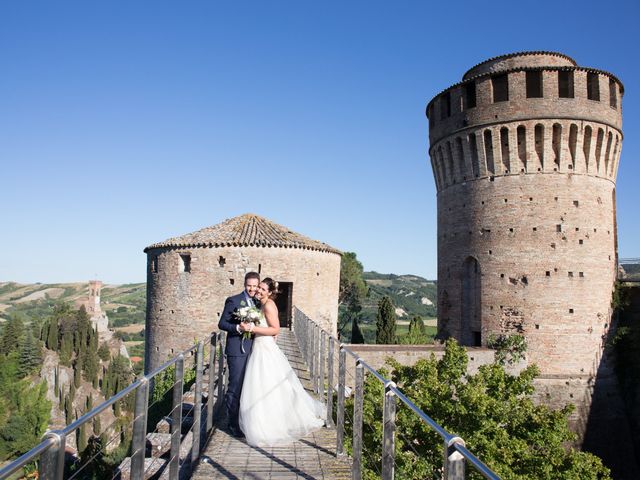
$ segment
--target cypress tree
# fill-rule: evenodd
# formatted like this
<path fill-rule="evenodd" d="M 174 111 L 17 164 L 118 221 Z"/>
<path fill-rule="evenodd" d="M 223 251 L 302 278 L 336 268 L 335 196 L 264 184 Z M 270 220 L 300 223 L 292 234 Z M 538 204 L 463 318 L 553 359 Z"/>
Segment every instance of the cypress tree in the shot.
<path fill-rule="evenodd" d="M 0 338 L 0 354 L 8 354 L 18 350 L 24 335 L 25 335 L 25 331 L 24 322 L 21 314 L 14 314 L 9 319 L 2 331 L 2 335 Z"/>
<path fill-rule="evenodd" d="M 388 296 L 384 296 L 380 301 L 378 305 L 378 310 L 376 320 L 376 344 L 396 344 L 396 324 L 395 309 L 391 300 Z"/>
<path fill-rule="evenodd" d="M 101 433 L 101 427 L 100 416 L 98 415 L 96 415 L 93 420 L 93 429 L 94 435 L 99 436 Z"/>
<path fill-rule="evenodd" d="M 70 391 L 65 400 L 65 420 L 67 425 L 70 425 L 73 421 L 73 407 L 72 402 L 73 398 L 71 396 L 71 391 Z"/>
<path fill-rule="evenodd" d="M 105 362 L 110 360 L 110 352 L 108 346 L 106 342 L 103 342 L 100 346 L 98 350 L 98 355 L 101 360 Z"/>
<path fill-rule="evenodd" d="M 74 390 L 80 387 L 81 374 L 78 368 L 77 363 L 73 368 L 73 382 Z"/>
<path fill-rule="evenodd" d="M 47 329 L 46 344 L 48 349 L 58 351 L 59 347 L 59 337 L 58 339 L 59 334 L 58 323 L 57 319 L 53 318 L 48 322 Z"/>
<path fill-rule="evenodd" d="M 42 362 L 42 354 L 40 346 L 38 342 L 33 335 L 31 329 L 28 329 L 25 337 L 20 348 L 20 352 L 18 372 L 21 378 L 25 377 L 30 374 L 40 366 Z"/>
<path fill-rule="evenodd" d="M 56 366 L 56 368 L 54 374 L 54 393 L 56 393 L 56 395 L 59 391 L 59 366 Z"/>
<path fill-rule="evenodd" d="M 354 317 L 352 321 L 351 343 L 354 344 L 363 344 L 365 343 L 363 335 L 359 326 L 358 320 Z"/>
<path fill-rule="evenodd" d="M 87 446 L 87 444 L 86 423 L 85 423 L 80 426 L 78 430 L 77 429 L 78 435 L 77 442 L 78 452 L 83 452 Z"/>

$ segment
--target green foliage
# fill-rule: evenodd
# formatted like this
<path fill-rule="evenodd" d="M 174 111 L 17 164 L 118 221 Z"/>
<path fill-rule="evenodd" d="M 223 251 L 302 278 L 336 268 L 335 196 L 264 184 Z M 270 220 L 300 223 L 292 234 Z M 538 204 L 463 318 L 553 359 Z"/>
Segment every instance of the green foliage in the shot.
<path fill-rule="evenodd" d="M 426 327 L 423 320 L 418 315 L 412 318 L 409 324 L 408 333 L 400 338 L 399 336 L 400 343 L 405 344 L 419 345 L 433 342 L 433 335 Z"/>
<path fill-rule="evenodd" d="M 364 344 L 365 342 L 364 337 L 360 328 L 358 322 L 357 318 L 354 318 L 353 321 L 352 325 L 351 338 L 350 343 L 355 344 Z"/>
<path fill-rule="evenodd" d="M 10 316 L 3 329 L 0 339 L 0 355 L 4 354 L 5 355 L 9 354 L 18 350 L 25 334 L 24 318 L 23 315 L 15 314 Z"/>
<path fill-rule="evenodd" d="M 101 389 L 105 398 L 109 398 L 114 395 L 127 386 L 133 381 L 133 375 L 128 358 L 121 355 L 117 355 L 111 361 L 103 378 Z M 130 405 L 119 402 L 114 403 L 114 413 L 119 416 L 122 406 L 130 411 Z"/>
<path fill-rule="evenodd" d="M 614 287 L 612 294 L 611 307 L 619 312 L 623 311 L 630 304 L 630 300 L 626 290 L 623 285 L 621 281 L 616 281 Z"/>
<path fill-rule="evenodd" d="M 40 344 L 34 337 L 31 330 L 29 328 L 20 347 L 19 366 L 18 373 L 21 378 L 29 375 L 38 369 L 42 363 L 42 352 Z"/>
<path fill-rule="evenodd" d="M 26 380 L 15 381 L 15 375 L 17 371 L 17 365 L 7 368 L 10 362 L 3 362 L 0 371 L 0 388 L 4 395 L 3 405 L 0 410 L 5 409 L 11 413 L 0 420 L 0 460 L 7 460 L 22 455 L 39 443 L 47 427 L 50 414 L 51 404 L 46 398 L 47 386 L 45 381 L 36 384 L 32 384 Z"/>
<path fill-rule="evenodd" d="M 378 313 L 376 319 L 376 344 L 396 344 L 396 321 L 395 308 L 390 298 L 385 296 L 381 300 L 378 305 Z"/>
<path fill-rule="evenodd" d="M 363 316 L 373 322 L 377 309 L 377 305 L 382 297 L 388 296 L 396 306 L 403 309 L 407 314 L 407 319 L 417 316 L 424 318 L 434 318 L 438 315 L 436 309 L 437 287 L 436 282 L 414 275 L 381 274 L 376 272 L 364 272 L 363 276 L 369 289 L 369 294 L 363 302 Z"/>
<path fill-rule="evenodd" d="M 352 333 L 361 314 L 362 308 L 362 301 L 369 291 L 363 278 L 363 269 L 362 264 L 357 260 L 355 252 L 347 252 L 342 255 L 341 264 L 339 298 L 339 311 L 338 332 L 340 336 L 347 325 L 351 325 Z"/>
<path fill-rule="evenodd" d="M 108 346 L 106 342 L 103 342 L 100 346 L 97 353 L 100 360 L 105 361 L 103 362 L 109 361 L 110 357 L 110 351 Z"/>
<path fill-rule="evenodd" d="M 501 365 L 512 365 L 524 359 L 527 348 L 526 339 L 523 335 L 516 334 L 510 335 L 501 335 L 491 334 L 486 342 L 488 347 L 495 350 L 495 361 Z"/>
<path fill-rule="evenodd" d="M 509 375 L 501 364 L 496 363 L 480 367 L 477 374 L 466 374 L 468 361 L 466 351 L 453 340 L 447 340 L 443 358 L 422 359 L 412 366 L 403 366 L 391 359 L 386 362 L 392 367 L 391 378 L 415 404 L 449 432 L 464 438 L 467 447 L 491 468 L 504 480 L 609 479 L 608 470 L 597 457 L 589 453 L 581 452 L 566 447 L 576 436 L 569 431 L 567 419 L 573 409 L 570 405 L 557 411 L 532 402 L 533 380 L 537 374 L 537 368 L 531 365 L 516 376 Z M 442 439 L 409 409 L 398 405 L 396 421 L 396 478 L 439 478 L 442 465 Z M 365 386 L 363 442 L 368 455 L 363 456 L 365 475 L 367 479 L 375 478 L 380 462 L 382 427 L 383 385 L 376 379 L 368 375 Z M 469 466 L 467 478 L 474 480 L 484 478 Z M 352 425 L 347 421 L 347 439 L 352 435 Z M 350 399 L 348 408 L 353 408 Z"/>

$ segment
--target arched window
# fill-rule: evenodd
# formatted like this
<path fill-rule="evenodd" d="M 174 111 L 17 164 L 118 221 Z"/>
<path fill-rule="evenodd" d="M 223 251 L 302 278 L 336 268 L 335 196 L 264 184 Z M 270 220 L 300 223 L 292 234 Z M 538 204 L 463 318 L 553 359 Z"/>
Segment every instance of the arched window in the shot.
<path fill-rule="evenodd" d="M 443 120 L 451 116 L 451 96 L 449 91 L 443 93 L 440 100 L 441 104 L 441 117 L 439 117 Z"/>
<path fill-rule="evenodd" d="M 610 156 L 612 144 L 613 137 L 612 132 L 609 132 L 608 134 L 606 150 L 605 149 L 604 166 L 604 172 L 605 176 L 609 174 Z"/>
<path fill-rule="evenodd" d="M 476 136 L 474 132 L 468 136 L 469 146 L 471 154 L 471 164 L 472 172 L 474 177 L 479 177 L 479 161 L 477 143 Z"/>
<path fill-rule="evenodd" d="M 518 158 L 519 157 L 521 167 L 523 171 L 527 171 L 526 152 L 526 130 L 525 126 L 521 125 L 517 129 Z"/>
<path fill-rule="evenodd" d="M 552 148 L 554 153 L 554 157 L 555 169 L 559 170 L 560 164 L 561 149 L 562 133 L 562 126 L 557 123 L 553 125 L 552 134 Z"/>
<path fill-rule="evenodd" d="M 571 157 L 571 162 L 570 169 L 575 170 L 576 156 L 577 140 L 578 132 L 578 128 L 576 124 L 571 124 L 570 128 L 569 137 L 569 149 Z"/>
<path fill-rule="evenodd" d="M 509 173 L 510 167 L 510 155 L 509 136 L 509 132 L 508 128 L 504 127 L 500 130 L 501 155 L 502 165 L 504 173 Z"/>
<path fill-rule="evenodd" d="M 487 169 L 489 175 L 495 175 L 494 160 L 493 151 L 492 134 L 491 130 L 487 129 L 484 132 L 484 144 L 485 154 Z"/>
<path fill-rule="evenodd" d="M 583 149 L 585 160 L 585 168 L 587 172 L 589 169 L 589 165 L 591 149 L 592 134 L 592 129 L 590 126 L 586 126 L 584 130 Z"/>
<path fill-rule="evenodd" d="M 595 154 L 596 158 L 596 170 L 599 174 L 600 172 L 601 156 L 602 152 L 602 148 L 604 137 L 604 132 L 602 128 L 599 128 L 597 134 Z"/>
<path fill-rule="evenodd" d="M 539 166 L 538 170 L 544 169 L 544 126 L 541 124 L 537 124 L 534 129 L 535 143 L 535 150 L 538 157 L 539 162 Z"/>
<path fill-rule="evenodd" d="M 459 171 L 459 176 L 463 181 L 467 179 L 466 175 L 465 160 L 463 150 L 462 140 L 459 136 L 455 139 L 456 161 L 458 163 Z"/>
<path fill-rule="evenodd" d="M 454 161 L 451 142 L 447 141 L 447 155 L 448 159 L 449 171 L 451 176 L 451 180 L 450 183 L 455 185 L 456 181 L 456 177 L 454 165 Z"/>
<path fill-rule="evenodd" d="M 468 257 L 464 262 L 462 266 L 462 280 L 461 291 L 462 295 L 461 304 L 461 336 L 460 341 L 462 345 L 477 346 L 481 346 L 481 285 L 480 266 L 477 260 L 473 257 Z"/>

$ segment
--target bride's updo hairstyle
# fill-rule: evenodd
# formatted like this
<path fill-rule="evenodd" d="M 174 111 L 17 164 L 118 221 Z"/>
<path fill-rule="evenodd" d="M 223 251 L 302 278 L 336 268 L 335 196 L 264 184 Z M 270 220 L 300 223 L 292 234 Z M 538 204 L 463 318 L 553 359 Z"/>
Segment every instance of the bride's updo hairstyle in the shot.
<path fill-rule="evenodd" d="M 274 301 L 276 297 L 279 292 L 277 288 L 278 288 L 278 283 L 269 277 L 262 279 L 261 283 L 263 283 L 267 285 L 269 292 L 269 298 Z"/>

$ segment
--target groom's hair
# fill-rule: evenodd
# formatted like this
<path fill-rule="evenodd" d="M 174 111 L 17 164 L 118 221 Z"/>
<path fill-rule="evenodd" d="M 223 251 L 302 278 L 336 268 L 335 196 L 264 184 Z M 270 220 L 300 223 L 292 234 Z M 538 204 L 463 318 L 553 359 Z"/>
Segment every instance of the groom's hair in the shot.
<path fill-rule="evenodd" d="M 247 280 L 250 279 L 257 279 L 259 283 L 260 279 L 260 275 L 256 272 L 252 271 L 246 274 L 244 280 L 246 285 Z"/>

